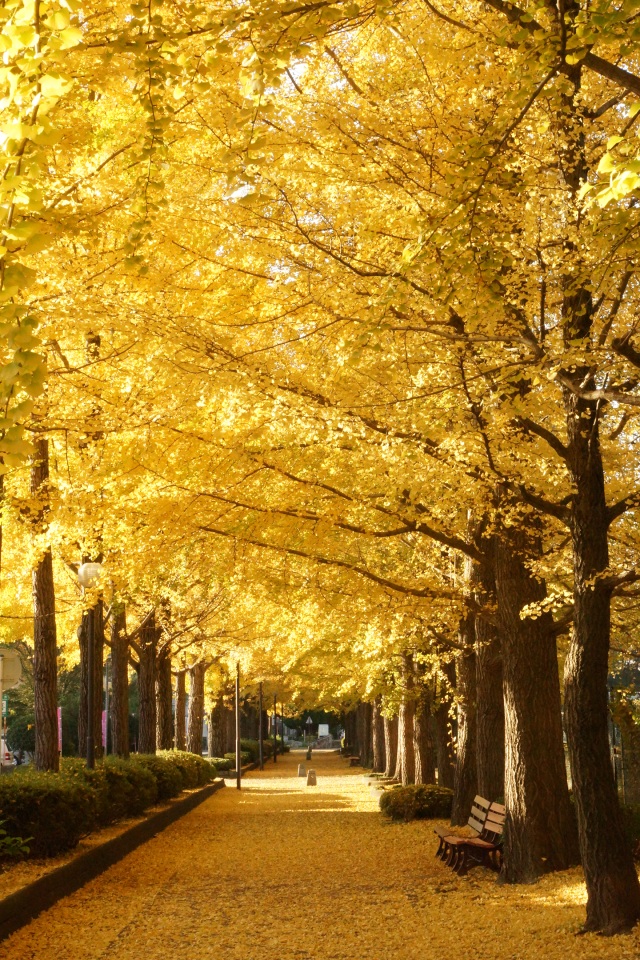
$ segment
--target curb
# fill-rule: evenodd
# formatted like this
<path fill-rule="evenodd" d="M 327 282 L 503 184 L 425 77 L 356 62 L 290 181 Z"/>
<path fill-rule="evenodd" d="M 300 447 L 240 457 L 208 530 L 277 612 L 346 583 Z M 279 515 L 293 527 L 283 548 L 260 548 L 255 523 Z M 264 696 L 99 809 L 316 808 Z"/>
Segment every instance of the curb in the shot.
<path fill-rule="evenodd" d="M 151 816 L 98 847 L 81 855 L 0 901 L 0 942 L 60 900 L 76 891 L 184 815 L 195 808 L 225 786 L 224 779 L 205 787 Z"/>

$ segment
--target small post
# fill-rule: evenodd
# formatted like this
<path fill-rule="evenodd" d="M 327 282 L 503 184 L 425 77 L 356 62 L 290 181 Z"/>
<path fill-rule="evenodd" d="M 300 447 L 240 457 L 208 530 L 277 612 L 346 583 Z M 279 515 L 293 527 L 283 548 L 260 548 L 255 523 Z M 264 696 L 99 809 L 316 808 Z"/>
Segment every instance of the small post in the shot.
<path fill-rule="evenodd" d="M 240 665 L 238 660 L 236 671 L 235 696 L 236 717 L 235 715 L 236 727 L 236 783 L 237 789 L 241 789 L 241 759 L 240 726 Z"/>
<path fill-rule="evenodd" d="M 277 702 L 276 695 L 274 692 L 274 700 L 273 705 L 274 709 L 273 724 L 273 760 L 275 764 L 277 761 Z"/>
<path fill-rule="evenodd" d="M 259 766 L 260 770 L 264 770 L 263 741 L 263 685 L 260 681 L 259 688 Z"/>
<path fill-rule="evenodd" d="M 88 632 L 87 641 L 87 728 L 86 765 L 88 769 L 95 769 L 95 745 L 94 712 L 95 681 L 94 674 L 94 608 L 90 606 L 87 616 L 87 628 Z"/>

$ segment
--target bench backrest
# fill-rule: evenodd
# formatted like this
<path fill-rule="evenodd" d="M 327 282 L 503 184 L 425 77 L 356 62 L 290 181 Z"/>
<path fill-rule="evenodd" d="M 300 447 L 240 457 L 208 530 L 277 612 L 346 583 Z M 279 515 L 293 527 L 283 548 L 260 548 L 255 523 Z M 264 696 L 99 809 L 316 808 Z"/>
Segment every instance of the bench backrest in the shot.
<path fill-rule="evenodd" d="M 468 826 L 473 829 L 476 833 L 481 834 L 483 830 L 491 805 L 489 801 L 478 795 L 474 799 L 470 816 L 468 822 Z"/>
<path fill-rule="evenodd" d="M 491 842 L 496 842 L 501 836 L 503 832 L 506 814 L 506 809 L 504 805 L 496 802 L 490 804 L 484 823 L 481 838 Z"/>

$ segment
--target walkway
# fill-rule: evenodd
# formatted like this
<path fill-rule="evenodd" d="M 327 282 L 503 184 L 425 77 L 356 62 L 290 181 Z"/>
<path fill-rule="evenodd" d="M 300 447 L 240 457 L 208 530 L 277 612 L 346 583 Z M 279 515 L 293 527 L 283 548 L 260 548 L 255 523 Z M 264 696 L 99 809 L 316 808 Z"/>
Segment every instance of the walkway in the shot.
<path fill-rule="evenodd" d="M 349 770 L 336 754 L 313 756 L 320 783 L 313 789 L 295 776 L 300 754 L 288 756 L 245 779 L 241 793 L 229 786 L 75 894 L 64 900 L 0 946 L 0 960 L 252 960 L 448 960 L 531 960 L 535 957 L 622 960 L 640 955 L 640 934 L 610 940 L 573 936 L 583 915 L 584 890 L 577 872 L 551 877 L 534 887 L 498 888 L 490 872 L 478 871 L 460 880 L 433 858 L 434 840 L 429 823 L 391 824 L 383 820 L 360 770 Z"/>

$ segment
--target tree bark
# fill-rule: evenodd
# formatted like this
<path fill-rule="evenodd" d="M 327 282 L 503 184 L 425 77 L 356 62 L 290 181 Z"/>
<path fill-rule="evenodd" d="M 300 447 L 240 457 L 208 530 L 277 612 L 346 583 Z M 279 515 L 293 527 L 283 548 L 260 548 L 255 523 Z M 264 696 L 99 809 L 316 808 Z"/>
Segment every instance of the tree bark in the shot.
<path fill-rule="evenodd" d="M 187 743 L 187 751 L 202 756 L 202 746 L 204 711 L 204 693 L 205 665 L 202 661 L 191 666 L 189 673 L 190 677 L 190 690 L 188 724 Z"/>
<path fill-rule="evenodd" d="M 507 809 L 502 879 L 508 882 L 532 882 L 546 871 L 566 869 L 577 862 L 577 840 L 574 815 L 570 803 L 564 755 L 556 642 L 551 613 L 522 617 L 521 612 L 526 605 L 538 603 L 546 597 L 546 585 L 533 577 L 525 565 L 526 557 L 539 550 L 539 543 L 525 529 L 532 526 L 523 522 L 518 533 L 513 528 L 496 537 L 495 546 L 498 611 L 503 654 L 505 717 L 505 801 Z"/>
<path fill-rule="evenodd" d="M 104 618 L 104 607 L 102 599 L 98 599 L 92 610 L 94 625 L 94 647 L 93 676 L 94 690 L 93 705 L 94 715 L 93 719 L 95 742 L 95 759 L 103 757 L 105 753 L 102 734 L 102 718 L 104 703 L 104 651 L 105 641 Z"/>
<path fill-rule="evenodd" d="M 432 693 L 431 686 L 424 681 L 424 670 L 419 664 L 414 664 L 415 681 L 417 694 L 415 700 L 413 735 L 414 743 L 415 773 L 414 782 L 418 784 L 432 784 L 436 783 L 435 770 L 435 752 L 432 731 L 432 717 L 431 713 L 432 701 Z"/>
<path fill-rule="evenodd" d="M 399 780 L 403 785 L 413 784 L 415 780 L 415 761 L 413 732 L 415 707 L 414 696 L 413 660 L 411 654 L 403 654 L 402 658 L 401 673 L 402 695 L 398 718 L 398 737 L 395 779 Z"/>
<path fill-rule="evenodd" d="M 156 703 L 155 688 L 157 633 L 155 617 L 155 611 L 147 619 L 140 632 L 139 651 L 139 725 L 138 748 L 139 753 L 156 754 Z"/>
<path fill-rule="evenodd" d="M 456 758 L 454 774 L 454 794 L 451 821 L 452 825 L 462 825 L 467 823 L 473 801 L 477 793 L 486 796 L 478 789 L 477 766 L 477 708 L 475 634 L 475 617 L 470 614 L 461 623 L 460 636 L 465 646 L 457 662 L 457 682 L 458 704 L 457 708 L 458 730 Z M 492 801 L 496 797 L 489 797 Z"/>
<path fill-rule="evenodd" d="M 160 750 L 171 750 L 173 743 L 172 691 L 171 656 L 169 652 L 164 652 L 157 658 L 156 669 L 156 747 Z"/>
<path fill-rule="evenodd" d="M 568 413 L 569 462 L 574 486 L 570 521 L 574 558 L 574 622 L 569 652 L 565 662 L 565 719 L 581 854 L 588 894 L 585 929 L 614 933 L 632 927 L 640 918 L 640 886 L 626 835 L 611 764 L 608 736 L 608 694 L 607 690 L 611 591 L 604 579 L 609 567 L 608 520 L 599 437 L 598 408 L 570 396 L 566 398 Z"/>
<path fill-rule="evenodd" d="M 397 756 L 398 732 L 398 718 L 394 717 L 390 718 L 385 716 L 384 721 L 385 757 L 385 767 L 384 772 L 386 778 L 393 778 L 395 775 Z"/>
<path fill-rule="evenodd" d="M 219 695 L 214 706 L 210 712 L 209 717 L 208 742 L 208 756 L 213 757 L 222 758 L 225 752 L 224 734 L 225 712 L 224 698 Z"/>
<path fill-rule="evenodd" d="M 127 759 L 129 755 L 129 736 L 128 667 L 129 648 L 126 632 L 125 609 L 124 604 L 114 603 L 111 619 L 111 644 L 112 686 L 110 704 L 112 743 L 113 752 L 118 756 Z"/>
<path fill-rule="evenodd" d="M 186 749 L 186 727 L 185 723 L 186 709 L 186 674 L 184 670 L 180 670 L 176 675 L 175 735 L 175 749 L 183 751 Z"/>
<path fill-rule="evenodd" d="M 371 729 L 372 713 L 372 707 L 370 703 L 362 702 L 357 707 L 356 718 L 358 733 L 358 738 L 359 752 L 362 767 L 369 768 L 372 762 L 371 755 L 372 733 Z"/>
<path fill-rule="evenodd" d="M 48 545 L 32 573 L 34 646 L 33 669 L 35 707 L 35 769 L 46 771 L 57 771 L 59 764 L 57 712 L 57 648 L 54 581 L 51 549 Z M 48 486 L 49 473 L 48 438 L 39 438 L 36 442 L 36 451 L 31 473 L 31 495 L 40 501 L 37 519 L 38 526 L 42 526 L 47 510 L 49 497 Z"/>
<path fill-rule="evenodd" d="M 499 634 L 494 624 L 481 615 L 475 618 L 476 684 L 477 708 L 476 732 L 477 740 L 476 755 L 477 777 L 477 792 L 486 799 L 493 801 L 504 797 L 505 745 L 505 729 L 502 650 Z M 489 546 L 489 556 L 485 562 L 474 566 L 474 577 L 476 589 L 476 599 L 480 606 L 496 606 L 494 563 Z"/>
<path fill-rule="evenodd" d="M 438 774 L 438 785 L 454 789 L 455 764 L 454 735 L 452 711 L 453 697 L 452 692 L 455 688 L 456 682 L 456 671 L 454 662 L 443 664 L 442 669 L 443 677 L 439 678 L 434 718 L 436 743 L 436 754 Z"/>
<path fill-rule="evenodd" d="M 372 751 L 373 755 L 372 766 L 373 772 L 379 773 L 383 773 L 385 769 L 385 746 L 384 721 L 381 712 L 381 699 L 378 695 L 373 703 L 372 710 Z"/>

